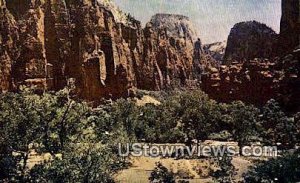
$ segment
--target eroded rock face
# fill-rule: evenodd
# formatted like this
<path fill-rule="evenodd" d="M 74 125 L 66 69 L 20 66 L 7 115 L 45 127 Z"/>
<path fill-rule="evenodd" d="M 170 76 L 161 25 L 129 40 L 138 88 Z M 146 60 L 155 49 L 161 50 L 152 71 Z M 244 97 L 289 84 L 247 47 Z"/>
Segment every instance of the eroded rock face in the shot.
<path fill-rule="evenodd" d="M 207 51 L 207 54 L 211 55 L 214 59 L 221 63 L 223 62 L 224 57 L 227 44 L 227 42 L 225 41 L 221 42 L 217 42 L 209 44 L 204 45 L 203 48 L 206 53 Z"/>
<path fill-rule="evenodd" d="M 153 88 L 157 90 L 164 89 L 173 85 L 186 85 L 186 80 L 192 77 L 193 55 L 193 42 L 196 36 L 195 30 L 192 26 L 187 17 L 178 15 L 162 14 L 158 14 L 153 16 L 150 22 L 146 26 L 144 30 L 144 48 L 143 61 L 140 66 L 143 72 L 140 76 L 139 74 L 138 84 L 139 88 L 148 89 Z"/>
<path fill-rule="evenodd" d="M 178 84 L 184 85 L 186 80 L 191 77 L 192 65 L 193 40 L 196 34 L 187 17 L 176 15 L 155 15 L 145 29 L 141 28 L 140 22 L 129 16 L 114 13 L 119 12 L 111 4 L 101 0 L 58 0 L 14 0 L 5 2 L 2 0 L 1 23 L 1 62 L 2 72 L 0 80 L 1 86 L 0 91 L 16 89 L 21 85 L 37 86 L 41 90 L 60 90 L 71 82 L 75 84 L 77 94 L 81 97 L 93 101 L 99 100 L 103 97 L 117 98 L 123 96 L 128 96 L 130 92 L 136 88 L 152 90 L 159 90 Z"/>
<path fill-rule="evenodd" d="M 247 22 L 242 22 L 237 24 L 232 28 L 229 36 L 227 41 L 227 45 L 224 58 L 226 64 L 230 64 L 232 62 L 236 61 L 240 62 L 246 60 L 251 60 L 257 58 L 271 58 L 277 55 L 276 50 L 278 36 L 272 29 L 268 27 L 264 24 L 254 21 Z"/>
<path fill-rule="evenodd" d="M 240 100 L 249 103 L 257 105 L 263 105 L 272 98 L 276 98 L 279 90 L 279 82 L 282 78 L 284 72 L 276 69 L 276 65 L 274 59 L 273 61 L 256 59 L 248 62 L 242 63 L 233 63 L 229 66 L 221 66 L 220 70 L 215 70 L 215 72 L 211 72 L 203 77 L 203 90 L 209 94 L 213 98 L 221 102 L 231 102 L 235 100 Z"/>
<path fill-rule="evenodd" d="M 299 18 L 300 0 L 282 0 L 282 7 L 283 13 L 282 15 L 280 35 L 277 36 L 275 32 L 263 24 L 256 22 L 243 22 L 235 25 L 230 34 L 228 39 L 228 43 L 224 59 L 227 65 L 220 66 L 220 69 L 213 69 L 203 77 L 203 90 L 209 94 L 213 98 L 221 102 L 231 102 L 235 100 L 240 100 L 260 106 L 264 105 L 267 101 L 273 98 L 281 102 L 287 111 L 294 112 L 300 111 L 300 100 L 298 99 L 300 94 L 300 64 L 299 37 L 300 33 Z"/>
<path fill-rule="evenodd" d="M 16 25 L 16 22 L 12 15 L 9 12 L 2 1 L 0 1 L 0 31 L 1 29 L 0 36 L 0 91 L 8 91 L 13 88 L 12 87 L 13 82 L 12 71 L 12 66 L 17 57 L 18 54 L 17 45 L 16 45 L 19 38 L 19 36 Z"/>
<path fill-rule="evenodd" d="M 225 61 L 227 61 L 227 66 L 221 66 L 221 68 L 209 73 L 203 77 L 203 90 L 207 92 L 212 98 L 222 102 L 231 102 L 235 100 L 239 100 L 258 105 L 264 105 L 267 100 L 274 98 L 280 101 L 286 108 L 286 110 L 295 112 L 299 111 L 300 101 L 298 100 L 300 93 L 300 75 L 300 71 L 299 37 L 300 33 L 299 18 L 300 7 L 299 0 L 282 0 L 282 8 L 281 31 L 278 37 L 275 32 L 264 25 L 257 22 L 245 22 L 237 24 L 232 30 L 228 39 L 228 43 L 225 55 Z"/>
<path fill-rule="evenodd" d="M 224 65 L 220 67 L 220 70 L 214 69 L 203 77 L 203 90 L 212 98 L 220 102 L 231 102 L 236 100 L 240 100 L 252 104 L 259 106 L 263 106 L 269 99 L 275 99 L 283 105 L 287 111 L 294 112 L 300 112 L 300 100 L 298 96 L 300 96 L 300 65 L 299 61 L 300 57 L 300 50 L 293 50 L 295 51 L 282 58 L 268 59 L 257 59 L 242 63 L 235 62 L 228 66 Z"/>
<path fill-rule="evenodd" d="M 280 29 L 280 39 L 279 44 L 280 48 L 279 49 L 280 54 L 283 55 L 288 53 L 294 50 L 295 46 L 296 48 L 300 43 L 300 14 L 300 1 L 298 0 L 282 0 L 282 15 Z"/>
<path fill-rule="evenodd" d="M 159 30 L 165 31 L 165 32 L 168 37 L 183 38 L 188 40 L 195 41 L 197 38 L 197 32 L 193 25 L 190 21 L 188 17 L 182 15 L 166 14 L 157 14 L 152 17 L 150 22 L 151 22 L 154 28 L 154 29 Z"/>

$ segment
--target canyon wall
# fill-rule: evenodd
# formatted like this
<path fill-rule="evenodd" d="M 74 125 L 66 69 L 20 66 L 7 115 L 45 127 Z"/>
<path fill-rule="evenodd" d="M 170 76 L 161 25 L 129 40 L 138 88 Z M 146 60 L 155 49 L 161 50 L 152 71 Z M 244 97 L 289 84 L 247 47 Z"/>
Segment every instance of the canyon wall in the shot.
<path fill-rule="evenodd" d="M 299 37 L 300 33 L 299 22 L 299 9 L 300 5 L 298 0 L 282 0 L 283 12 L 281 23 L 281 31 L 279 35 L 263 24 L 256 22 L 244 22 L 236 24 L 233 28 L 228 38 L 228 44 L 226 50 L 224 61 L 226 65 L 221 66 L 219 70 L 215 69 L 203 76 L 203 89 L 211 97 L 221 102 L 231 102 L 235 100 L 240 100 L 260 106 L 265 104 L 269 100 L 273 98 L 281 102 L 286 110 L 295 112 L 300 111 L 300 101 L 298 96 L 300 96 L 300 62 Z"/>
<path fill-rule="evenodd" d="M 17 50 L 16 41 L 19 37 L 18 32 L 16 28 L 16 22 L 13 18 L 11 14 L 7 11 L 7 9 L 3 7 L 3 3 L 4 2 L 0 1 L 1 6 L 0 9 L 0 28 L 1 32 L 0 37 L 0 91 L 7 91 L 11 89 L 12 87 L 12 76 L 11 78 L 12 65 L 17 56 Z"/>
<path fill-rule="evenodd" d="M 195 77 L 193 73 L 193 46 L 197 33 L 188 18 L 181 15 L 159 14 L 153 16 L 150 22 L 146 24 L 145 28 L 141 28 L 141 23 L 128 14 L 124 14 L 109 1 L 100 0 L 0 0 L 0 92 L 17 91 L 21 85 L 35 86 L 37 90 L 59 90 L 67 86 L 75 86 L 73 91 L 78 97 L 92 101 L 99 101 L 102 97 L 111 98 L 127 97 L 134 95 L 136 89 L 155 90 L 161 90 L 181 86 L 188 86 Z M 258 105 L 262 105 L 271 98 L 277 98 L 292 109 L 299 108 L 299 81 L 300 68 L 299 63 L 299 50 L 295 49 L 299 43 L 299 0 L 283 0 L 283 14 L 281 24 L 281 32 L 279 36 L 272 30 L 263 24 L 256 22 L 245 22 L 237 24 L 231 32 L 225 54 L 225 60 L 230 60 L 227 66 L 220 66 L 212 54 L 214 45 L 209 46 L 201 56 L 205 65 L 202 80 L 202 89 L 215 99 L 222 102 L 230 102 L 234 100 L 241 100 Z M 281 51 L 280 57 L 276 58 L 277 49 Z"/>
<path fill-rule="evenodd" d="M 0 52 L 1 64 L 0 91 L 18 90 L 20 85 L 36 86 L 38 90 L 58 90 L 70 85 L 75 85 L 77 95 L 87 100 L 96 101 L 103 97 L 114 98 L 131 96 L 136 88 L 151 90 L 158 90 L 165 89 L 174 85 L 185 85 L 187 79 L 192 78 L 192 64 L 193 42 L 196 36 L 196 32 L 186 16 L 162 14 L 155 15 L 143 30 L 140 22 L 116 9 L 112 4 L 101 0 L 6 0 L 1 0 L 0 24 L 1 46 Z M 170 28 L 166 23 L 176 26 Z"/>
<path fill-rule="evenodd" d="M 280 35 L 279 46 L 280 44 L 279 52 L 282 56 L 283 55 L 291 51 L 300 44 L 300 0 L 282 0 L 282 15 L 280 29 Z"/>
<path fill-rule="evenodd" d="M 257 58 L 271 58 L 276 56 L 277 46 L 277 42 L 278 36 L 275 31 L 268 27 L 264 24 L 254 21 L 249 21 L 247 22 L 243 22 L 235 24 L 231 30 L 228 38 L 227 45 L 224 58 L 224 63 L 228 65 L 232 62 L 242 62 L 246 60 L 251 60 Z"/>
<path fill-rule="evenodd" d="M 209 55 L 211 55 L 214 59 L 220 63 L 222 63 L 224 58 L 226 48 L 227 44 L 227 41 L 222 41 L 224 42 L 217 42 L 209 44 L 207 44 L 203 45 L 203 48 L 205 52 Z"/>

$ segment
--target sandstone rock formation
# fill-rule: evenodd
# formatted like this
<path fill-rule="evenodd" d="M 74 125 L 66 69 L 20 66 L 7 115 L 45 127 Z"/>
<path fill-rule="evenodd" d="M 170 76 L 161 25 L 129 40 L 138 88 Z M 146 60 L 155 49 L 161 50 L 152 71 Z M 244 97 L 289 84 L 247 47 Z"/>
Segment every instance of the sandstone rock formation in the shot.
<path fill-rule="evenodd" d="M 225 65 L 221 66 L 220 71 L 216 70 L 207 74 L 203 78 L 203 90 L 209 94 L 213 98 L 221 102 L 231 102 L 235 100 L 240 100 L 249 103 L 257 105 L 262 105 L 272 98 L 275 98 L 279 90 L 279 82 L 282 78 L 283 72 L 275 69 L 275 63 L 268 60 L 255 59 L 248 62 L 242 63 L 234 62 L 228 66 Z"/>
<path fill-rule="evenodd" d="M 146 26 L 144 30 L 144 57 L 141 66 L 143 74 L 139 76 L 138 83 L 138 88 L 149 89 L 164 89 L 173 85 L 185 85 L 186 79 L 190 78 L 192 77 L 193 55 L 193 42 L 196 36 L 196 32 L 193 28 L 187 17 L 179 15 L 162 14 L 158 14 L 153 16 L 150 22 Z"/>
<path fill-rule="evenodd" d="M 19 37 L 18 31 L 16 25 L 16 21 L 6 8 L 4 2 L 0 0 L 0 28 L 1 32 L 0 37 L 0 91 L 9 91 L 12 87 L 12 77 L 11 73 L 12 69 L 12 66 L 17 57 L 18 53 L 17 52 L 17 41 Z"/>
<path fill-rule="evenodd" d="M 282 67 L 278 67 L 280 59 L 276 58 L 277 42 L 278 35 L 270 28 L 265 25 L 255 21 L 249 22 L 242 22 L 235 25 L 232 29 L 229 36 L 224 58 L 224 65 L 217 69 L 213 69 L 203 77 L 203 90 L 209 94 L 213 98 L 221 102 L 231 102 L 235 100 L 240 100 L 257 105 L 262 105 L 272 98 L 277 98 L 278 100 L 280 88 L 283 84 L 284 74 L 285 73 Z"/>
<path fill-rule="evenodd" d="M 210 55 L 216 60 L 221 63 L 223 60 L 225 54 L 225 50 L 227 45 L 227 41 L 222 41 L 224 42 L 218 42 L 204 45 L 203 48 L 206 53 Z"/>
<path fill-rule="evenodd" d="M 197 32 L 193 25 L 190 21 L 188 17 L 182 15 L 166 14 L 157 14 L 152 17 L 151 22 L 153 26 L 156 30 L 164 30 L 166 33 L 168 37 L 174 37 L 186 39 L 190 41 L 196 41 L 198 33 Z"/>
<path fill-rule="evenodd" d="M 58 90 L 72 84 L 76 86 L 75 92 L 79 97 L 92 101 L 99 101 L 102 97 L 113 98 L 131 96 L 136 88 L 150 90 L 161 90 L 176 86 L 188 86 L 194 77 L 193 70 L 193 42 L 197 37 L 197 33 L 187 17 L 179 15 L 158 14 L 153 17 L 143 30 L 140 23 L 131 16 L 123 13 L 109 0 L 0 0 L 0 92 L 17 90 L 21 85 L 36 86 L 38 90 Z M 283 0 L 283 14 L 280 41 L 286 40 L 287 45 L 279 42 L 278 46 L 290 54 L 281 58 L 275 58 L 277 47 L 277 36 L 275 32 L 263 24 L 256 22 L 245 22 L 237 24 L 232 30 L 228 40 L 225 56 L 228 65 L 220 66 L 216 61 L 222 56 L 224 49 L 220 43 L 205 46 L 207 54 L 202 54 L 205 74 L 202 78 L 202 88 L 213 98 L 225 103 L 238 100 L 261 105 L 271 98 L 278 98 L 289 108 L 298 110 L 300 101 L 296 99 L 299 95 L 299 75 L 300 71 L 299 60 L 299 50 L 293 48 L 298 45 L 299 38 L 297 14 L 299 6 L 298 1 L 293 0 L 288 2 Z"/>
<path fill-rule="evenodd" d="M 237 24 L 232 28 L 229 36 L 227 41 L 227 45 L 224 58 L 226 64 L 230 64 L 232 61 L 236 61 L 240 62 L 246 60 L 250 60 L 256 58 L 271 58 L 276 56 L 276 49 L 277 39 L 278 35 L 270 28 L 264 24 L 254 21 L 247 22 L 242 22 Z"/>
<path fill-rule="evenodd" d="M 232 30 L 228 38 L 228 42 L 224 59 L 227 65 L 223 65 L 220 69 L 214 69 L 214 72 L 209 72 L 203 78 L 203 90 L 209 94 L 213 98 L 222 102 L 231 102 L 235 100 L 239 100 L 258 105 L 263 105 L 272 98 L 279 100 L 285 106 L 287 111 L 300 111 L 300 100 L 298 99 L 300 95 L 300 60 L 299 39 L 300 39 L 299 16 L 300 9 L 299 0 L 290 0 L 292 1 L 282 0 L 283 10 L 280 35 L 277 36 L 275 32 L 265 25 L 257 22 L 244 22 L 236 24 Z"/>
<path fill-rule="evenodd" d="M 272 60 L 266 59 L 255 59 L 248 62 L 241 63 L 235 62 L 228 66 L 225 65 L 221 66 L 220 70 L 215 69 L 203 76 L 203 83 L 202 87 L 205 92 L 209 94 L 210 97 L 220 102 L 231 102 L 235 100 L 239 100 L 259 106 L 264 105 L 269 100 L 273 98 L 281 102 L 285 109 L 291 112 L 300 112 L 300 66 L 299 62 L 300 56 L 300 50 L 295 50 L 294 52 L 282 58 L 276 58 Z"/>
<path fill-rule="evenodd" d="M 279 52 L 283 55 L 288 53 L 294 50 L 295 46 L 296 48 L 300 43 L 300 1 L 298 0 L 282 0 L 282 15 L 280 29 L 280 35 L 279 46 L 280 44 Z"/>
<path fill-rule="evenodd" d="M 193 28 L 187 17 L 176 15 L 155 15 L 143 30 L 139 21 L 123 13 L 113 5 L 111 1 L 103 0 L 23 0 L 7 1 L 1 0 L 0 25 L 1 44 L 0 55 L 1 61 L 0 91 L 15 90 L 21 85 L 37 86 L 39 90 L 59 90 L 71 83 L 76 85 L 76 94 L 81 97 L 95 102 L 105 96 L 110 98 L 128 96 L 136 88 L 152 90 L 158 90 L 170 87 L 174 85 L 185 85 L 188 78 L 192 77 L 192 62 L 193 40 L 196 36 L 196 32 Z"/>

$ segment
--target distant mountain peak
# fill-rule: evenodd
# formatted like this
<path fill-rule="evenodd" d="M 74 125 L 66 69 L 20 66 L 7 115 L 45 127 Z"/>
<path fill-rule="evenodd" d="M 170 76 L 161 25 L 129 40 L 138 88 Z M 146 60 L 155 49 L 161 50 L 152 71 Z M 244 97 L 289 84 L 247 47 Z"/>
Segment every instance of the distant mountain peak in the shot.
<path fill-rule="evenodd" d="M 194 41 L 198 38 L 198 34 L 196 29 L 195 29 L 194 25 L 187 16 L 175 14 L 164 14 L 158 13 L 160 14 L 156 14 L 152 17 L 150 22 L 155 29 L 164 30 L 164 28 L 167 32 L 168 36 L 173 37 L 189 38 L 190 40 Z"/>

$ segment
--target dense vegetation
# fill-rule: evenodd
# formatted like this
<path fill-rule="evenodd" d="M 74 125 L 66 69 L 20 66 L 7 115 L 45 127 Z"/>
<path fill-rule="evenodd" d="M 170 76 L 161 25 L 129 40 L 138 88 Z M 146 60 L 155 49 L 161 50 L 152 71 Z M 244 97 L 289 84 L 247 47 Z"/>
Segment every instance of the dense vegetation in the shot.
<path fill-rule="evenodd" d="M 248 173 L 244 175 L 245 181 L 247 183 L 274 182 L 292 183 L 300 181 L 300 152 L 299 150 L 294 153 L 290 154 L 291 153 L 288 153 L 282 157 L 280 157 L 277 159 L 272 159 L 268 161 L 263 161 L 252 167 Z"/>
<path fill-rule="evenodd" d="M 291 149 L 299 142 L 299 133 L 300 115 L 288 116 L 283 112 L 276 101 L 271 100 L 261 109 L 238 101 L 230 104 L 219 104 L 200 91 L 174 91 L 168 94 L 160 95 L 161 105 L 148 104 L 144 106 L 138 106 L 133 99 L 121 99 L 114 102 L 110 101 L 93 110 L 87 103 L 73 100 L 68 91 L 64 90 L 56 93 L 45 93 L 41 95 L 37 95 L 26 89 L 19 93 L 0 94 L 0 180 L 14 182 L 113 182 L 113 175 L 120 170 L 128 166 L 128 159 L 117 156 L 118 148 L 118 143 L 131 142 L 170 143 L 183 142 L 190 145 L 193 140 L 203 141 L 208 139 L 229 140 L 234 140 L 241 146 L 256 142 L 269 145 L 280 143 L 282 149 Z M 264 163 L 251 170 L 247 180 L 253 180 L 257 172 L 268 174 L 267 170 L 277 166 L 276 161 L 290 163 L 284 159 L 269 161 L 273 164 Z M 51 157 L 43 163 L 32 167 L 28 166 L 30 154 L 34 151 L 39 154 L 51 153 Z M 153 172 L 151 181 L 158 178 L 160 174 Z M 163 174 L 169 174 L 162 166 L 158 166 L 158 170 L 161 170 Z M 273 178 L 272 175 L 266 175 L 264 179 Z M 294 168 L 294 165 L 287 165 L 286 168 Z M 283 177 L 284 171 L 278 168 Z M 226 172 L 220 172 L 219 176 L 224 173 L 228 176 Z M 299 181 L 299 176 L 294 179 Z"/>

